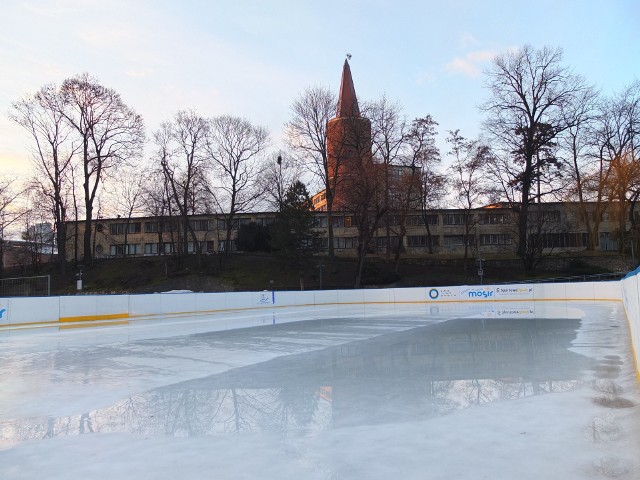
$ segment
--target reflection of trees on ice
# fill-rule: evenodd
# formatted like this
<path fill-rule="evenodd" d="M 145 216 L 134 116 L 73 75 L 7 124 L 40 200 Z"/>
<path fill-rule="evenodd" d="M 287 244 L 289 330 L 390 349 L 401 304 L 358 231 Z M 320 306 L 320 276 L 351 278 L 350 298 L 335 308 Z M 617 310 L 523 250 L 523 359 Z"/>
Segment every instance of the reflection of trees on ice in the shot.
<path fill-rule="evenodd" d="M 124 432 L 142 435 L 161 435 L 177 437 L 189 437 L 247 431 L 273 431 L 285 433 L 304 428 L 327 428 L 331 421 L 330 410 L 318 408 L 320 397 L 318 388 L 289 387 L 287 388 L 204 390 L 156 390 L 146 394 L 133 396 L 110 407 L 77 416 L 50 418 L 43 422 L 33 418 L 33 423 L 7 424 L 2 427 L 3 436 L 17 441 L 35 438 L 44 438 L 102 432 Z"/>

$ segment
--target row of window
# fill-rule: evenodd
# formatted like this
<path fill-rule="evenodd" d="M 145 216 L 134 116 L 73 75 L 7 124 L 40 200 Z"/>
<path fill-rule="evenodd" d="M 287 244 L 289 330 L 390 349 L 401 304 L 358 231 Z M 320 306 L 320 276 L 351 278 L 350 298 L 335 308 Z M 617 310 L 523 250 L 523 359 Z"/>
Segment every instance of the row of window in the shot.
<path fill-rule="evenodd" d="M 575 247 L 586 247 L 587 245 L 588 237 L 586 233 L 567 232 L 569 233 L 545 233 L 541 235 L 542 248 L 551 248 L 558 247 L 556 248 Z M 531 241 L 536 242 L 538 238 L 537 235 L 531 235 Z"/>
<path fill-rule="evenodd" d="M 144 226 L 144 233 L 157 233 L 179 231 L 178 219 L 167 221 L 133 222 L 110 223 L 110 235 L 117 235 L 141 233 Z M 389 215 L 388 220 L 390 226 L 398 226 L 404 223 L 409 226 L 439 225 L 439 214 L 426 214 L 424 215 L 410 215 L 405 217 L 397 215 Z M 189 221 L 190 228 L 194 231 L 201 231 L 226 230 L 227 222 L 223 219 L 199 219 Z M 507 213 L 489 213 L 477 215 L 477 222 L 482 225 L 497 225 L 510 223 L 512 217 Z M 442 225 L 460 225 L 471 224 L 475 222 L 475 216 L 462 213 L 442 213 Z M 237 229 L 241 226 L 254 222 L 263 225 L 267 225 L 273 222 L 273 216 L 255 219 L 247 218 L 238 218 L 233 221 L 232 229 Z M 357 225 L 356 219 L 351 216 L 336 215 L 332 217 L 332 224 L 334 228 L 352 227 Z M 546 222 L 560 222 L 560 211 L 543 211 L 542 220 Z M 318 228 L 328 228 L 328 219 L 324 216 L 317 216 L 314 226 Z"/>
<path fill-rule="evenodd" d="M 481 234 L 477 236 L 471 235 L 445 235 L 441 237 L 436 235 L 428 236 L 429 235 L 406 236 L 407 247 L 414 248 L 438 247 L 442 239 L 442 246 L 449 247 L 474 246 L 477 244 L 481 246 L 490 246 L 513 245 L 513 240 L 510 234 Z M 153 255 L 174 253 L 176 247 L 170 242 L 162 243 L 128 244 L 111 244 L 109 254 L 112 256 L 135 255 Z M 543 248 L 585 247 L 587 243 L 587 233 L 570 232 L 568 233 L 547 233 L 542 235 L 541 239 Z M 358 237 L 334 237 L 333 242 L 335 249 L 358 249 Z M 197 247 L 194 242 L 187 242 L 187 253 L 195 253 L 198 247 L 202 252 L 215 253 L 215 243 L 212 241 L 200 242 Z M 374 237 L 372 246 L 379 248 L 385 248 L 389 245 L 393 248 L 398 247 L 399 239 L 396 235 L 389 237 Z M 326 250 L 328 238 L 319 238 L 319 247 Z M 218 245 L 218 251 L 224 251 L 226 247 L 224 240 L 219 240 Z M 237 249 L 235 239 L 230 245 L 233 250 Z M 102 248 L 99 244 L 95 249 L 102 254 Z M 532 236 L 531 240 L 536 241 L 538 237 Z"/>
<path fill-rule="evenodd" d="M 109 256 L 138 255 L 148 255 L 173 254 L 176 250 L 175 244 L 170 242 L 162 242 L 164 243 L 124 244 L 114 244 L 110 245 Z M 215 253 L 215 242 L 211 241 L 197 243 L 191 242 L 187 242 L 187 253 L 196 253 L 198 247 L 202 253 Z M 218 242 L 218 251 L 225 251 L 226 242 L 222 240 Z M 96 253 L 102 253 L 102 246 L 97 244 L 96 249 Z M 232 240 L 231 245 L 233 250 L 237 250 L 235 240 Z"/>
<path fill-rule="evenodd" d="M 178 218 L 171 221 L 154 221 L 144 222 L 144 233 L 176 232 L 181 230 Z M 199 220 L 189 220 L 189 227 L 194 231 L 201 231 L 226 230 L 227 221 L 220 219 L 199 219 Z M 109 227 L 111 235 L 118 235 L 138 233 L 142 233 L 142 222 L 122 222 L 120 223 L 111 223 Z M 252 222 L 264 225 L 272 224 L 274 217 L 264 217 L 255 220 L 248 218 L 238 218 L 233 220 L 231 228 L 235 230 Z M 103 231 L 103 225 L 97 223 L 97 231 Z"/>

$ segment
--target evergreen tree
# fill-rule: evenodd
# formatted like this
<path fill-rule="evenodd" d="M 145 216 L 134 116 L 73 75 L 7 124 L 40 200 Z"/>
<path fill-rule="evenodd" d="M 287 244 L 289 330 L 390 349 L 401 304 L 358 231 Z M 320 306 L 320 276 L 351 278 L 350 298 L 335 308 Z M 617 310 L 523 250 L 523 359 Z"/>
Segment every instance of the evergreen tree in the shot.
<path fill-rule="evenodd" d="M 275 254 L 287 259 L 290 267 L 298 270 L 301 282 L 301 288 L 303 287 L 302 276 L 312 255 L 318 250 L 317 233 L 313 231 L 314 223 L 314 218 L 311 199 L 305 185 L 299 181 L 295 181 L 288 189 L 281 204 L 275 221 L 271 226 L 271 248 Z"/>

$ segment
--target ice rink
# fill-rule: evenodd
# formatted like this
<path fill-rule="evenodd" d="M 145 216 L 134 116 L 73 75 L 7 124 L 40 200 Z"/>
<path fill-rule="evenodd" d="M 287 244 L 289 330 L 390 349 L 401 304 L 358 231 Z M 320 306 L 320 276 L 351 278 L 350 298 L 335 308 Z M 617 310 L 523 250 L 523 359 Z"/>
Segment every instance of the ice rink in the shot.
<path fill-rule="evenodd" d="M 640 479 L 640 390 L 635 373 L 627 322 L 621 302 L 494 302 L 490 305 L 419 305 L 378 309 L 354 307 L 322 320 L 282 323 L 278 313 L 264 319 L 264 326 L 224 331 L 209 331 L 207 318 L 160 320 L 120 326 L 53 331 L 0 333 L 0 479 L 362 479 Z"/>

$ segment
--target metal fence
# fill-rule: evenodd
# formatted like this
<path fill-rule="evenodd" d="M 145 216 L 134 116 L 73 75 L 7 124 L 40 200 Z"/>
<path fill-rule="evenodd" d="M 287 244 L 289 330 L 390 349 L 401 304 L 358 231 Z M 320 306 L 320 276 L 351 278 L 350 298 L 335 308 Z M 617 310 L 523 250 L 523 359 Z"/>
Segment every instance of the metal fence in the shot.
<path fill-rule="evenodd" d="M 7 297 L 50 296 L 50 275 L 45 276 L 21 277 L 0 279 L 0 297 Z"/>
<path fill-rule="evenodd" d="M 629 272 L 615 272 L 613 273 L 594 274 L 560 277 L 544 278 L 540 278 L 517 281 L 502 282 L 499 284 L 514 284 L 537 283 L 559 283 L 582 282 L 611 281 L 620 280 Z"/>

